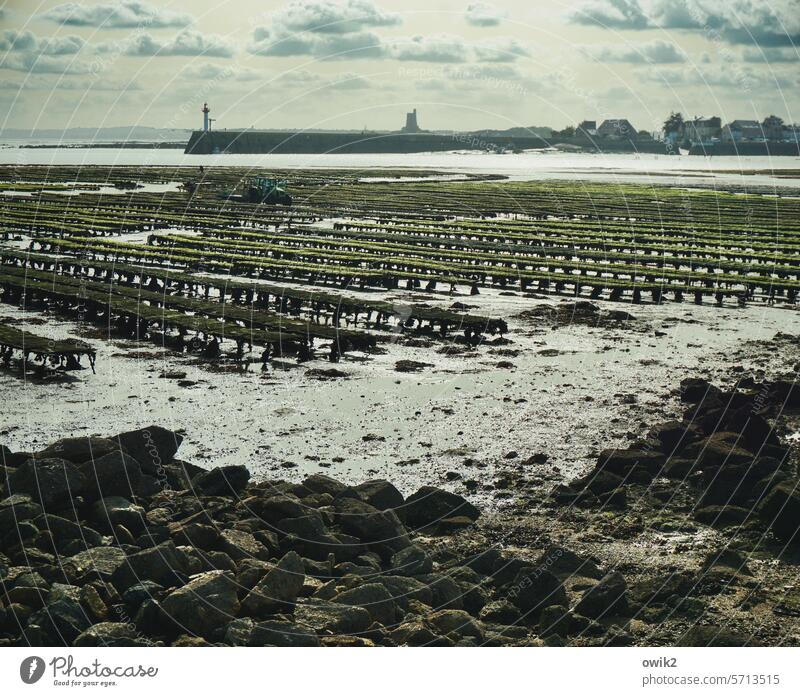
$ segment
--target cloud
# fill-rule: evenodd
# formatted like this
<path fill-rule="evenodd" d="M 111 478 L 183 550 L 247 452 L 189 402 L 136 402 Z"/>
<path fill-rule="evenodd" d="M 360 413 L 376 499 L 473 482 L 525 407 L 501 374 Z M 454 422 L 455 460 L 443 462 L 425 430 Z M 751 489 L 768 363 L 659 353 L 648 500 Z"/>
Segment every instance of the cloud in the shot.
<path fill-rule="evenodd" d="M 481 2 L 469 4 L 464 14 L 467 23 L 474 26 L 483 27 L 498 26 L 506 15 L 495 6 Z"/>
<path fill-rule="evenodd" d="M 160 56 L 192 56 L 223 57 L 228 58 L 234 56 L 234 49 L 230 42 L 222 36 L 213 34 L 205 35 L 195 30 L 187 29 L 167 40 L 163 40 L 146 33 L 137 34 L 122 44 L 122 51 L 125 55 L 145 57 Z M 116 47 L 112 44 L 107 44 L 103 47 L 103 51 L 113 51 Z"/>
<path fill-rule="evenodd" d="M 380 58 L 384 50 L 379 36 L 371 32 L 363 32 L 319 35 L 313 34 L 287 34 L 264 27 L 259 27 L 254 30 L 253 39 L 248 46 L 248 51 L 254 55 L 278 57 L 307 55 L 322 59 L 349 58 Z"/>
<path fill-rule="evenodd" d="M 475 58 L 479 61 L 494 62 L 502 62 L 507 63 L 516 61 L 519 57 L 530 56 L 529 51 L 519 42 L 515 39 L 506 37 L 496 37 L 498 38 L 484 40 L 474 45 Z"/>
<path fill-rule="evenodd" d="M 29 31 L 21 32 L 10 30 L 5 30 L 0 37 L 0 51 L 14 51 L 29 52 L 33 54 L 54 56 L 61 55 L 73 55 L 78 53 L 86 44 L 82 38 L 74 35 L 40 38 Z"/>
<path fill-rule="evenodd" d="M 570 15 L 570 20 L 574 23 L 614 29 L 643 30 L 656 28 L 704 33 L 709 40 L 737 44 L 752 44 L 769 47 L 792 46 L 800 42 L 800 5 L 797 0 L 728 0 L 724 3 L 711 3 L 706 0 L 592 0 Z"/>
<path fill-rule="evenodd" d="M 41 15 L 47 19 L 68 26 L 115 28 L 134 28 L 138 27 L 149 28 L 184 27 L 193 22 L 189 15 L 162 8 L 136 0 L 118 0 L 114 2 L 103 2 L 92 5 L 70 2 L 56 6 Z"/>
<path fill-rule="evenodd" d="M 326 34 L 341 34 L 359 32 L 367 28 L 399 25 L 402 21 L 398 14 L 385 11 L 368 0 L 341 0 L 334 2 L 327 0 L 296 0 L 271 15 L 273 25 L 282 29 L 284 33 L 306 32 Z"/>
<path fill-rule="evenodd" d="M 68 77 L 53 78 L 45 75 L 29 75 L 23 78 L 12 78 L 0 80 L 0 90 L 37 90 L 50 91 L 55 89 L 60 90 L 95 92 L 117 92 L 140 91 L 144 88 L 138 83 L 125 81 L 98 79 L 88 81 L 84 78 Z"/>
<path fill-rule="evenodd" d="M 419 35 L 405 39 L 397 40 L 387 47 L 387 55 L 394 59 L 402 61 L 415 61 L 453 63 L 459 63 L 467 60 L 468 54 L 466 42 L 460 37 L 444 34 L 437 35 Z"/>
<path fill-rule="evenodd" d="M 632 46 L 621 46 L 607 45 L 585 46 L 580 49 L 582 53 L 595 60 L 601 62 L 641 64 L 659 64 L 682 63 L 686 62 L 687 58 L 685 53 L 673 43 L 661 40 L 653 41 Z"/>
<path fill-rule="evenodd" d="M 95 72 L 93 64 L 83 60 L 77 60 L 73 57 L 63 56 L 51 56 L 27 52 L 13 53 L 9 52 L 0 58 L 0 69 L 4 69 L 35 74 L 47 73 L 52 74 L 61 74 L 82 75 Z"/>
<path fill-rule="evenodd" d="M 232 80 L 237 82 L 246 81 L 266 80 L 270 77 L 264 72 L 240 66 L 224 65 L 208 62 L 198 64 L 193 63 L 184 67 L 180 72 L 179 76 L 180 80 L 203 81 L 211 81 Z"/>
<path fill-rule="evenodd" d="M 773 72 L 769 73 L 745 65 L 724 63 L 680 68 L 644 68 L 637 71 L 639 77 L 648 81 L 658 82 L 673 88 L 688 86 L 702 86 L 732 88 L 747 92 L 752 91 L 797 88 L 798 79 L 794 72 L 782 73 Z"/>
<path fill-rule="evenodd" d="M 789 63 L 800 62 L 800 53 L 797 48 L 789 48 L 768 47 L 764 48 L 746 48 L 743 52 L 743 60 L 748 63 Z"/>

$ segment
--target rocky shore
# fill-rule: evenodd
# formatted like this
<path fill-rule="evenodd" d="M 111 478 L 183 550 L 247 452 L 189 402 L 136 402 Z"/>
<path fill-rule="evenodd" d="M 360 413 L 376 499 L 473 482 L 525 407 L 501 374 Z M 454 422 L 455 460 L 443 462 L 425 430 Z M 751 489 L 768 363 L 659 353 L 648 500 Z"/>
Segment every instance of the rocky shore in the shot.
<path fill-rule="evenodd" d="M 299 482 L 253 480 L 245 465 L 203 469 L 176 458 L 183 436 L 155 425 L 107 438 L 91 436 L 64 439 L 35 454 L 2 448 L 0 479 L 0 645 L 68 646 L 225 645 L 243 646 L 768 645 L 800 645 L 800 591 L 795 574 L 800 553 L 800 498 L 797 451 L 788 440 L 786 422 L 800 412 L 800 391 L 792 374 L 769 381 L 743 377 L 723 389 L 699 378 L 680 382 L 684 419 L 652 424 L 647 437 L 624 449 L 601 451 L 593 471 L 544 493 L 534 505 L 524 494 L 504 512 L 485 514 L 462 495 L 427 485 L 407 497 L 386 479 L 350 485 L 317 473 Z M 534 472 L 544 455 L 520 453 L 516 472 Z M 524 492 L 530 473 L 509 474 L 508 489 Z"/>

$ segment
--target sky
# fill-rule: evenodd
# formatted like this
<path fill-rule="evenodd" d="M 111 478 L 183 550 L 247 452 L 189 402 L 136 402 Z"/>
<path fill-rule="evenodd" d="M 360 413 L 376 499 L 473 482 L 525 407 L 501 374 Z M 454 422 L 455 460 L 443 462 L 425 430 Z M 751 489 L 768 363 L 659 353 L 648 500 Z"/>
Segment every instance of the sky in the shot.
<path fill-rule="evenodd" d="M 214 128 L 400 129 L 410 108 L 417 108 L 422 129 L 445 130 L 574 125 L 585 119 L 628 118 L 638 130 L 657 131 L 670 111 L 681 111 L 686 117 L 720 115 L 724 122 L 776 114 L 790 122 L 800 121 L 800 0 L 499 0 L 493 3 L 452 0 L 89 0 L 0 0 L 0 128 L 47 128 L 139 126 L 166 128 L 200 128 L 202 102 L 209 102 Z"/>

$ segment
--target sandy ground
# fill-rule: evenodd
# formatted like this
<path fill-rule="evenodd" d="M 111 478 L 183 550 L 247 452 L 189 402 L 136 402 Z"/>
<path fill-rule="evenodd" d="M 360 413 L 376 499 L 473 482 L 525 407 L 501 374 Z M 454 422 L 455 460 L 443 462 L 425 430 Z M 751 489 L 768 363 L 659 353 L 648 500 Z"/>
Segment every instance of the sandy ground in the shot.
<path fill-rule="evenodd" d="M 550 458 L 534 472 L 548 482 L 579 475 L 597 450 L 643 435 L 649 424 L 679 412 L 676 398 L 663 400 L 685 376 L 716 376 L 739 364 L 752 369 L 754 352 L 747 343 L 771 338 L 778 332 L 800 334 L 800 313 L 794 309 L 755 304 L 746 308 L 671 303 L 635 306 L 598 302 L 603 309 L 627 309 L 638 321 L 606 328 L 513 318 L 536 304 L 566 302 L 565 298 L 504 295 L 487 289 L 480 297 L 398 293 L 370 294 L 406 302 L 410 299 L 448 306 L 455 300 L 478 306 L 473 312 L 503 316 L 509 320 L 508 346 L 482 346 L 463 355 L 443 355 L 438 350 L 449 344 L 438 342 L 430 347 L 408 347 L 398 334 L 385 345 L 383 354 L 347 356 L 338 366 L 348 377 L 323 381 L 306 375 L 307 368 L 332 366 L 322 360 L 282 369 L 219 370 L 149 344 L 104 337 L 103 329 L 50 317 L 41 325 L 42 314 L 0 304 L 0 316 L 21 318 L 31 330 L 58 338 L 81 334 L 98 349 L 97 375 L 86 370 L 61 380 L 24 380 L 17 370 L 0 372 L 0 392 L 6 403 L 0 414 L 0 440 L 17 450 L 35 450 L 69 434 L 110 434 L 155 423 L 187 433 L 179 456 L 200 465 L 246 464 L 256 477 L 300 479 L 317 471 L 354 483 L 372 477 L 388 477 L 407 494 L 426 482 L 464 492 L 464 479 L 480 483 L 475 500 L 492 501 L 491 482 L 517 461 L 504 456 L 515 450 L 521 459 L 543 452 Z M 434 364 L 419 373 L 396 373 L 393 365 L 403 358 Z M 766 370 L 785 368 L 779 354 L 758 358 Z M 160 377 L 162 371 L 184 371 L 190 384 Z M 500 361 L 512 362 L 513 367 L 497 367 Z"/>

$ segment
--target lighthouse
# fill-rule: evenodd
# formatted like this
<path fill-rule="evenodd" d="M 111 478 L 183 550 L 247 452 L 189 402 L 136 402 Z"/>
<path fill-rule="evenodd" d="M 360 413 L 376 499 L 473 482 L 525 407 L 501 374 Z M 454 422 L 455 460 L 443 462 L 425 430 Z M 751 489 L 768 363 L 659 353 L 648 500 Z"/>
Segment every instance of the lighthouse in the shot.
<path fill-rule="evenodd" d="M 210 131 L 210 121 L 209 116 L 210 110 L 207 103 L 204 103 L 202 110 L 203 116 L 203 131 Z"/>

